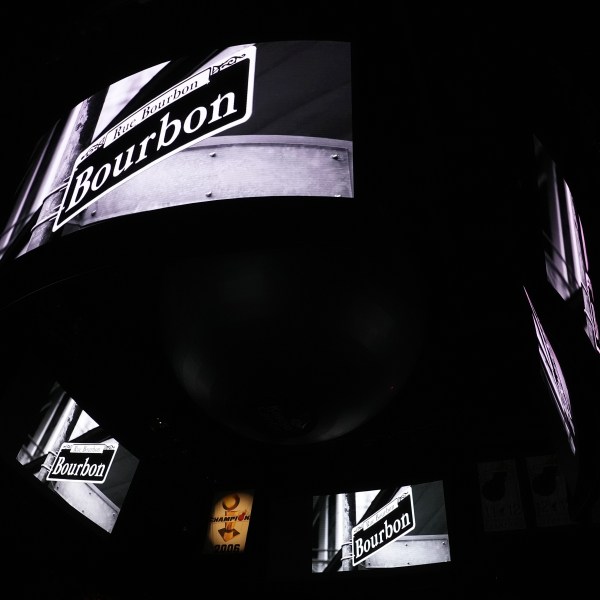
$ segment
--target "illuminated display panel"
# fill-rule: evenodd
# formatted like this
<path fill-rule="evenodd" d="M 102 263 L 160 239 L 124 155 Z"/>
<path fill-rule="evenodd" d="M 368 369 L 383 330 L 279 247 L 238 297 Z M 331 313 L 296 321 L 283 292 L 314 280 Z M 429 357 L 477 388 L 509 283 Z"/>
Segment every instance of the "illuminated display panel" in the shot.
<path fill-rule="evenodd" d="M 315 41 L 284 41 L 233 46 L 216 51 L 209 60 L 190 57 L 157 65 L 125 78 L 79 103 L 48 135 L 31 168 L 0 239 L 0 256 L 18 256 L 55 238 L 117 217 L 210 201 L 255 197 L 353 197 L 352 128 L 350 43 Z"/>
<path fill-rule="evenodd" d="M 216 554 L 240 553 L 245 552 L 252 515 L 252 509 L 254 498 L 254 492 L 247 490 L 230 490 L 217 492 L 214 497 L 211 510 L 204 552 L 208 554 Z"/>
<path fill-rule="evenodd" d="M 563 300 L 569 300 L 581 289 L 583 303 L 582 307 L 585 319 L 585 332 L 596 352 L 600 354 L 600 337 L 596 313 L 593 287 L 590 275 L 590 267 L 582 221 L 576 209 L 574 200 L 567 182 L 560 175 L 557 166 L 538 139 L 534 138 L 535 149 L 538 162 L 538 187 L 542 195 L 546 215 L 544 229 L 544 236 L 546 240 L 545 259 L 547 280 Z"/>
<path fill-rule="evenodd" d="M 526 290 L 525 293 L 530 307 L 535 328 L 541 365 L 549 389 L 555 402 L 556 407 L 564 427 L 571 452 L 576 455 L 576 440 L 574 423 L 570 398 L 568 388 L 561 368 L 556 355 L 543 327 L 538 315 Z"/>
<path fill-rule="evenodd" d="M 57 383 L 51 392 L 49 400 L 41 412 L 41 418 L 23 444 L 16 457 L 17 461 L 30 473 L 74 510 L 108 533 L 112 533 L 139 463 L 138 459 L 114 438 L 107 434 Z"/>
<path fill-rule="evenodd" d="M 443 481 L 435 481 L 391 488 L 359 491 L 337 494 L 313 496 L 312 572 L 318 574 L 349 571 L 385 569 L 451 562 L 450 547 L 447 523 Z"/>

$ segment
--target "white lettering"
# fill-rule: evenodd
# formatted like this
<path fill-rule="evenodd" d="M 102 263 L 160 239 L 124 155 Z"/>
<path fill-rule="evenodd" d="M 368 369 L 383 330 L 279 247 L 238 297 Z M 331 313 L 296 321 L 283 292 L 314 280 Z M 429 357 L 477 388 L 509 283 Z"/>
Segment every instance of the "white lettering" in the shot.
<path fill-rule="evenodd" d="M 109 177 L 111 168 L 110 169 L 110 164 L 106 163 L 98 171 L 94 177 L 92 181 L 91 187 L 93 191 L 97 191 L 106 181 Z"/>
<path fill-rule="evenodd" d="M 134 150 L 134 145 L 127 149 L 127 156 L 126 161 L 124 167 L 121 167 L 121 160 L 122 162 L 123 153 L 120 153 L 115 159 L 115 165 L 113 171 L 113 176 L 119 176 L 130 167 L 133 163 L 132 159 L 132 155 Z"/>
<path fill-rule="evenodd" d="M 363 553 L 364 552 L 363 547 L 363 542 L 361 538 L 357 538 L 355 541 L 355 556 L 354 560 L 356 561 Z"/>
<path fill-rule="evenodd" d="M 53 476 L 58 475 L 75 477 L 82 476 L 80 477 L 102 478 L 106 469 L 106 464 L 90 464 L 87 456 L 83 463 L 66 463 L 64 457 L 59 456 L 52 467 L 51 474 Z"/>
<path fill-rule="evenodd" d="M 223 96 L 219 95 L 216 100 L 211 103 L 213 110 L 212 117 L 209 123 L 213 123 L 214 121 L 219 120 L 224 117 L 237 112 L 234 106 L 235 100 L 235 94 L 229 92 Z M 227 111 L 224 115 L 220 115 L 219 112 L 221 102 L 227 98 Z"/>
<path fill-rule="evenodd" d="M 91 165 L 75 178 L 75 185 L 67 210 L 70 210 L 80 202 L 89 190 L 90 184 L 89 180 L 93 172 L 93 168 Z"/>
<path fill-rule="evenodd" d="M 150 140 L 155 138 L 157 134 L 153 132 L 153 133 L 146 137 L 140 144 L 140 153 L 138 159 L 136 160 L 136 164 L 143 160 L 147 158 L 147 145 Z"/>
<path fill-rule="evenodd" d="M 390 538 L 393 534 L 395 530 L 394 531 L 394 526 L 388 524 L 387 519 L 384 523 L 384 527 L 386 539 Z M 394 523 L 394 525 L 396 521 L 399 521 L 397 519 Z"/>
<path fill-rule="evenodd" d="M 179 134 L 181 129 L 181 123 L 177 118 L 170 122 L 168 121 L 169 117 L 169 112 L 164 117 L 160 119 L 161 123 L 161 127 L 157 146 L 157 150 L 159 150 L 164 146 L 169 146 L 175 141 Z M 174 127 L 174 131 L 171 134 L 170 139 L 166 140 L 165 135 L 167 131 L 170 127 Z"/>
<path fill-rule="evenodd" d="M 205 107 L 199 106 L 189 113 L 189 114 L 185 120 L 183 127 L 185 132 L 191 134 L 198 130 L 204 123 L 206 119 L 207 115 L 207 111 Z M 196 126 L 192 126 L 192 121 L 194 117 L 195 113 L 198 113 L 198 122 Z"/>
<path fill-rule="evenodd" d="M 130 129 L 136 125 L 136 118 L 134 117 L 128 122 L 120 125 L 114 128 L 114 137 L 115 139 L 126 132 Z"/>
<path fill-rule="evenodd" d="M 403 513 L 402 518 L 401 516 L 402 522 L 400 526 L 399 524 L 399 531 L 401 527 L 403 529 L 404 529 L 408 527 L 410 524 L 410 518 L 408 514 L 409 513 Z"/>
<path fill-rule="evenodd" d="M 64 457 L 58 457 L 58 458 L 55 462 L 52 469 L 52 474 L 60 474 L 61 469 L 62 465 L 64 462 Z"/>

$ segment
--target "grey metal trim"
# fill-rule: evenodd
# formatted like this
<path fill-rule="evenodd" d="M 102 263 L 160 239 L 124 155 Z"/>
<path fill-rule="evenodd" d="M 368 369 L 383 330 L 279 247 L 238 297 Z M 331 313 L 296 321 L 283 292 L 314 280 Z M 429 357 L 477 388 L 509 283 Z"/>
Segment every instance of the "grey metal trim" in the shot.
<path fill-rule="evenodd" d="M 218 136 L 206 139 L 175 154 L 146 170 L 141 172 L 96 201 L 72 220 L 72 224 L 80 227 L 115 217 L 171 207 L 223 199 L 258 197 L 313 196 L 354 197 L 352 141 L 304 136 L 274 136 L 252 135 L 247 136 Z"/>

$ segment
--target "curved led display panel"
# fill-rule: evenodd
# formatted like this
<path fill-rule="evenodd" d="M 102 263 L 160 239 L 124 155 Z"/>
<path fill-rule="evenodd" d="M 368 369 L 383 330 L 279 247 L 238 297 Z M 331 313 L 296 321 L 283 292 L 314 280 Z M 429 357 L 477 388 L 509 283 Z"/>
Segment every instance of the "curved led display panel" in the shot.
<path fill-rule="evenodd" d="M 127 77 L 79 103 L 52 131 L 35 160 L 1 240 L 0 253 L 7 256 L 26 252 L 56 237 L 114 217 L 220 199 L 257 197 L 304 196 L 353 197 L 351 86 L 350 43 L 315 41 L 284 41 L 226 47 L 207 58 L 192 57 L 166 62 Z"/>

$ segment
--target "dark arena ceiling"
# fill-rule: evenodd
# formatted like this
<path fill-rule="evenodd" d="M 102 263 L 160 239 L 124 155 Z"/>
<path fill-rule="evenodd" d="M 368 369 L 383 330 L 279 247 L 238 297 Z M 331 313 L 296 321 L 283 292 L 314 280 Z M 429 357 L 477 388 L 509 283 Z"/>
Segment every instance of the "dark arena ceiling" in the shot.
<path fill-rule="evenodd" d="M 84 244 L 35 254 L 21 266 L 0 264 L 2 344 L 3 454 L 7 464 L 3 511 L 12 525 L 5 552 L 13 555 L 17 584 L 47 568 L 56 554 L 84 544 L 104 571 L 105 600 L 153 597 L 152 584 L 119 583 L 137 558 L 177 579 L 179 561 L 191 570 L 194 538 L 202 524 L 203 488 L 240 484 L 282 497 L 380 485 L 386 478 L 445 479 L 449 493 L 449 519 L 457 540 L 457 567 L 447 590 L 428 588 L 454 598 L 467 588 L 479 598 L 525 598 L 536 589 L 552 544 L 575 547 L 562 581 L 576 590 L 589 575 L 582 543 L 593 536 L 590 522 L 573 531 L 529 532 L 521 538 L 483 539 L 478 533 L 477 462 L 564 452 L 564 433 L 540 370 L 536 339 L 524 286 L 542 302 L 545 292 L 545 269 L 532 140 L 537 138 L 561 167 L 585 229 L 591 281 L 600 290 L 600 102 L 597 67 L 600 56 L 592 11 L 501 13 L 475 8 L 430 8 L 382 3 L 248 3 L 236 5 L 162 0 L 19 4 L 4 23 L 15 35 L 6 45 L 9 80 L 4 95 L 6 192 L 0 211 L 5 223 L 37 142 L 72 106 L 114 82 L 159 63 L 243 43 L 295 40 L 349 41 L 352 45 L 352 128 L 355 199 L 321 206 L 274 202 L 208 203 L 202 214 L 208 225 L 197 226 L 192 212 L 167 223 L 124 220 L 109 233 L 93 226 Z M 54 377 L 108 430 L 142 460 L 125 524 L 107 540 L 71 522 L 15 472 L 11 461 L 25 432 L 16 427 L 33 415 L 27 399 Z M 264 302 L 272 317 L 257 324 L 212 290 L 222 286 L 242 288 L 255 271 L 264 275 L 273 292 Z M 213 397 L 201 403 L 173 356 L 207 354 L 197 331 L 211 339 Z M 526 556 L 539 551 L 526 587 L 506 591 L 527 573 Z M 591 454 L 574 476 L 598 477 Z M 66 598 L 79 598 L 75 581 L 61 574 Z M 335 588 L 314 588 L 304 581 L 298 591 L 335 593 Z M 162 561 L 155 556 L 172 546 L 185 549 Z M 597 410 L 581 413 L 599 425 Z M 414 591 L 421 585 L 417 574 L 408 582 Z M 550 580 L 542 580 L 538 589 L 553 590 Z M 487 558 L 478 557 L 476 547 L 486 547 Z M 116 570 L 103 551 L 121 563 Z"/>

